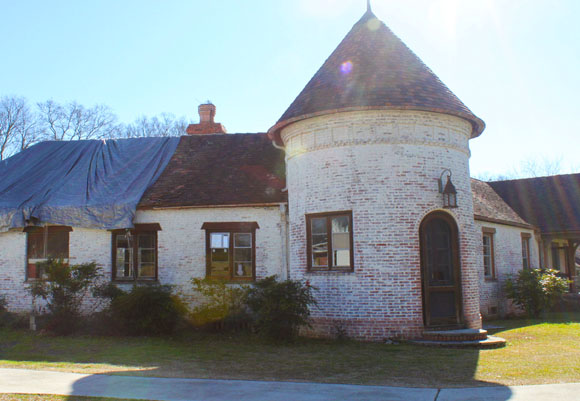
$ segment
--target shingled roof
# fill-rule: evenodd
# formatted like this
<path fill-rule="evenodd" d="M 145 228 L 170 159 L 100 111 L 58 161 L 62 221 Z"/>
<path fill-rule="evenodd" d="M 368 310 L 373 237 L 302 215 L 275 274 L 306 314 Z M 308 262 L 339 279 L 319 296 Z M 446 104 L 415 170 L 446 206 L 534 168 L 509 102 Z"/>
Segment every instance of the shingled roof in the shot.
<path fill-rule="evenodd" d="M 490 182 L 489 185 L 525 220 L 541 229 L 542 233 L 553 233 L 580 232 L 580 174 L 569 174 L 525 179 Z"/>
<path fill-rule="evenodd" d="M 280 143 L 280 131 L 284 126 L 306 118 L 342 111 L 385 109 L 431 111 L 455 115 L 470 121 L 473 127 L 472 137 L 477 137 L 483 130 L 485 126 L 484 122 L 470 111 L 406 45 L 383 23 L 369 9 L 354 26 L 278 121 L 268 132 L 271 137 Z"/>
<path fill-rule="evenodd" d="M 260 134 L 223 134 L 188 136 L 183 136 L 171 160 L 157 181 L 146 191 L 139 204 L 140 209 L 160 207 L 213 206 L 228 205 L 245 205 L 287 202 L 287 194 L 281 190 L 285 187 L 285 175 L 284 152 L 273 147 L 265 132 Z"/>
<path fill-rule="evenodd" d="M 471 179 L 471 186 L 473 195 L 474 215 L 475 219 L 494 223 L 511 225 L 528 228 L 534 228 L 524 220 L 498 195 L 488 183 L 475 179 Z"/>

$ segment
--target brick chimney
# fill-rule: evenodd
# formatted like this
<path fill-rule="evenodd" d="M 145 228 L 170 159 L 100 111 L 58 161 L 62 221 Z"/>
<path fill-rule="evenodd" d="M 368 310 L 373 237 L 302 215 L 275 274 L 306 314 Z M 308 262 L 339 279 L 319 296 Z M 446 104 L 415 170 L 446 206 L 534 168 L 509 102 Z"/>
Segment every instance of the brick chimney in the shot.
<path fill-rule="evenodd" d="M 201 104 L 198 108 L 200 118 L 200 122 L 197 124 L 191 124 L 188 126 L 186 131 L 188 135 L 219 134 L 223 134 L 227 133 L 226 129 L 222 124 L 214 122 L 214 118 L 216 113 L 216 106 L 209 102 Z"/>

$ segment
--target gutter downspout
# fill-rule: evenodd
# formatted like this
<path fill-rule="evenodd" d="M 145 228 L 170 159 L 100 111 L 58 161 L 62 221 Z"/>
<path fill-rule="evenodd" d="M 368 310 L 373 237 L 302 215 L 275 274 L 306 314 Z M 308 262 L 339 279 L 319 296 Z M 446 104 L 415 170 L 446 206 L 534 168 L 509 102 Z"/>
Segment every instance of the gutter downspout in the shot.
<path fill-rule="evenodd" d="M 283 269 L 286 274 L 286 279 L 290 279 L 289 242 L 289 218 L 288 220 L 289 209 L 287 204 L 280 204 L 281 224 L 281 238 L 283 246 L 283 255 L 282 259 Z M 285 147 L 277 145 L 275 141 L 271 141 L 272 145 L 277 149 L 285 152 Z M 287 177 L 287 160 L 285 156 L 285 177 Z M 288 192 L 287 180 L 285 188 L 281 189 L 281 192 Z"/>

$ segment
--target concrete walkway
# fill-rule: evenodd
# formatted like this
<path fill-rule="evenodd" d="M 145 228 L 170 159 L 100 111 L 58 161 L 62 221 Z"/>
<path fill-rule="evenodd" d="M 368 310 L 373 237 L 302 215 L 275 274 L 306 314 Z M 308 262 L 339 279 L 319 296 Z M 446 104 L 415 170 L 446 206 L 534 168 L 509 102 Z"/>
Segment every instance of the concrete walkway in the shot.
<path fill-rule="evenodd" d="M 580 392 L 580 383 L 508 387 L 489 387 L 454 389 L 413 388 L 378 386 L 365 386 L 334 384 L 216 380 L 152 378 L 125 376 L 97 375 L 14 369 L 0 369 L 0 393 L 49 394 L 92 396 L 169 401 L 319 401 L 399 401 L 473 401 L 480 400 L 491 401 L 508 400 L 561 401 L 578 399 Z"/>

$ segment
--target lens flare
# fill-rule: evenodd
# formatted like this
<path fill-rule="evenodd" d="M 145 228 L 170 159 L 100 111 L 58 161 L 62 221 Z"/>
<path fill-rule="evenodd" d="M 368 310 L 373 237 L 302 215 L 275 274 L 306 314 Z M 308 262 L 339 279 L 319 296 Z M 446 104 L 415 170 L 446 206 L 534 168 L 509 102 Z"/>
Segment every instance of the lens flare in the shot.
<path fill-rule="evenodd" d="M 375 31 L 380 28 L 381 22 L 376 18 L 371 18 L 366 24 L 368 29 L 372 31 Z"/>
<path fill-rule="evenodd" d="M 349 60 L 347 61 L 342 63 L 340 67 L 341 72 L 344 74 L 348 74 L 352 72 L 353 67 L 353 63 Z"/>

